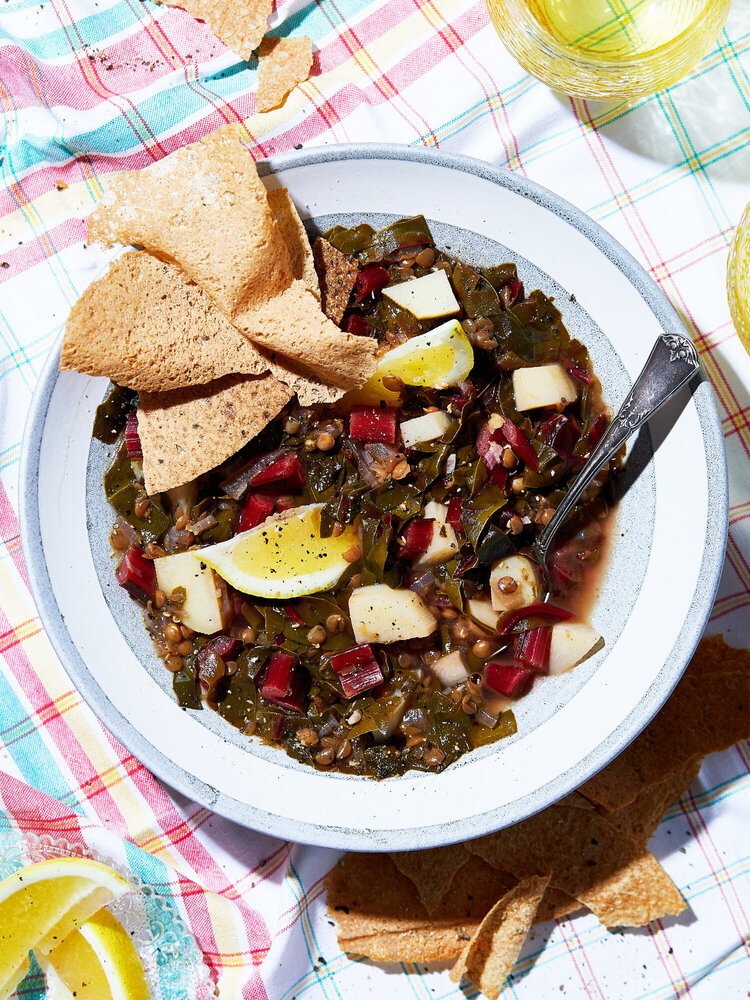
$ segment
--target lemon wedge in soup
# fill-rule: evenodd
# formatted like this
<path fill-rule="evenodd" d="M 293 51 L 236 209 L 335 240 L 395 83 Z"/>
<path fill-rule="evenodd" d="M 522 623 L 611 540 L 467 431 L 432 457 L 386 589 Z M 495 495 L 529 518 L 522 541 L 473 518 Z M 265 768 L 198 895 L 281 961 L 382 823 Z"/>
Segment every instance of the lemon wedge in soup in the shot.
<path fill-rule="evenodd" d="M 474 364 L 474 356 L 471 344 L 461 324 L 455 320 L 451 320 L 430 331 L 413 338 L 387 352 L 379 361 L 373 379 L 381 382 L 385 375 L 395 375 L 408 385 L 443 389 L 456 385 L 468 376 Z"/>
<path fill-rule="evenodd" d="M 211 568 L 237 590 L 255 596 L 280 599 L 293 598 L 326 590 L 334 586 L 349 566 L 353 548 L 358 545 L 357 529 L 350 525 L 338 536 L 321 537 L 321 514 L 324 504 L 312 504 L 288 510 L 270 517 L 261 524 L 224 542 L 190 552 L 194 557 Z"/>

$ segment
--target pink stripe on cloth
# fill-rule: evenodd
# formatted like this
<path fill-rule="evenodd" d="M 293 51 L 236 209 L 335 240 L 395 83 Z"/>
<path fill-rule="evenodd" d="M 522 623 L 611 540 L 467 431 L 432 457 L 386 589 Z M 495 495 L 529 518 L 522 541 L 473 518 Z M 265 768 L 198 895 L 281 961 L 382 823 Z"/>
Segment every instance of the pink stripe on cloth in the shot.
<path fill-rule="evenodd" d="M 88 820 L 51 797 L 0 770 L 0 806 L 7 814 L 16 830 L 66 841 L 73 846 L 87 849 L 103 860 L 130 867 L 134 873 L 145 880 L 153 867 L 146 856 L 140 871 L 132 851 L 128 852 L 125 844 L 114 832 Z M 178 903 L 216 981 L 222 970 L 241 970 L 243 979 L 242 996 L 257 1000 L 269 1000 L 257 968 L 256 954 L 264 955 L 270 941 L 267 929 L 259 916 L 251 926 L 241 920 L 234 920 L 231 928 L 223 928 L 233 942 L 238 938 L 237 930 L 243 923 L 246 929 L 262 936 L 262 942 L 248 933 L 248 950 L 223 952 L 220 939 L 222 928 L 215 927 L 203 887 L 183 875 L 167 869 L 169 880 L 156 888 L 167 892 Z M 243 904 L 239 902 L 234 904 L 239 910 Z M 0 815 L 0 830 L 3 821 Z"/>

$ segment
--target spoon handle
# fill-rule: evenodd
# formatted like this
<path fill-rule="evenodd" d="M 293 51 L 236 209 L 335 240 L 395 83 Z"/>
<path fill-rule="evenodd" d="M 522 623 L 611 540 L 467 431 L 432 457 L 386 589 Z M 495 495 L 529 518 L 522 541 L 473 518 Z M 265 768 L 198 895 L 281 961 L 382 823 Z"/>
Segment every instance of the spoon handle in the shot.
<path fill-rule="evenodd" d="M 540 534 L 534 547 L 542 566 L 546 562 L 552 540 L 584 492 L 604 465 L 612 459 L 631 435 L 647 421 L 701 369 L 694 343 L 688 337 L 672 334 L 664 334 L 658 338 L 644 367 L 619 410 L 570 487 L 551 520 Z"/>

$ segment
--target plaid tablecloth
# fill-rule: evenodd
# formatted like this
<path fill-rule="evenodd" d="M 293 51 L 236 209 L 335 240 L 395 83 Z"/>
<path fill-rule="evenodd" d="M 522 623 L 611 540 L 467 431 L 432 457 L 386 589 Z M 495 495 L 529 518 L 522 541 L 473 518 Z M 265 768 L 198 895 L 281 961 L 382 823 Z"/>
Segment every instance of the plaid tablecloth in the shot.
<path fill-rule="evenodd" d="M 249 119 L 247 126 L 259 158 L 303 144 L 382 140 L 450 149 L 503 165 L 551 188 L 593 215 L 643 263 L 685 318 L 715 391 L 725 432 L 731 479 L 731 522 L 726 567 L 711 626 L 737 644 L 750 644 L 747 609 L 750 599 L 750 363 L 732 328 L 724 292 L 725 263 L 734 226 L 750 193 L 750 2 L 738 0 L 718 44 L 687 80 L 632 107 L 601 105 L 556 96 L 525 74 L 501 48 L 480 0 L 293 0 L 281 3 L 272 23 L 276 34 L 308 33 L 316 44 L 314 76 L 277 112 L 254 119 L 255 63 L 243 64 L 185 12 L 136 0 L 5 0 L 0 7 L 0 95 L 5 116 L 0 154 L 0 704 L 0 828 L 13 824 L 109 848 L 177 904 L 203 950 L 223 998 L 461 998 L 444 971 L 412 966 L 387 970 L 342 955 L 323 906 L 322 879 L 337 855 L 279 842 L 247 832 L 163 787 L 103 728 L 68 680 L 40 627 L 24 571 L 17 517 L 17 478 L 24 418 L 42 365 L 72 305 L 102 261 L 83 249 L 84 224 L 107 170 L 143 166 L 229 121 Z M 666 819 L 651 845 L 690 903 L 686 917 L 637 931 L 611 935 L 592 917 L 543 926 L 527 944 L 510 989 L 512 997 L 667 998 L 745 998 L 750 982 L 750 748 L 744 744 L 708 760 L 690 793 Z"/>

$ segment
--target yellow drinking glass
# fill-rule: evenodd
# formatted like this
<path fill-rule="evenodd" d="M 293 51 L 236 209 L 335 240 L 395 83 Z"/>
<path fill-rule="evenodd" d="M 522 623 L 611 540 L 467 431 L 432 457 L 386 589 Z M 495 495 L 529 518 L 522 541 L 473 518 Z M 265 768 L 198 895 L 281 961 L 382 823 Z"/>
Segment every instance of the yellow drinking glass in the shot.
<path fill-rule="evenodd" d="M 732 0 L 487 0 L 488 10 L 501 39 L 519 63 L 529 72 L 551 87 L 566 94 L 596 100 L 628 100 L 663 89 L 685 75 L 714 44 L 729 12 Z"/>
<path fill-rule="evenodd" d="M 750 205 L 748 205 L 737 228 L 732 248 L 730 252 L 727 273 L 727 289 L 730 309 L 736 330 L 746 350 L 750 353 Z"/>

